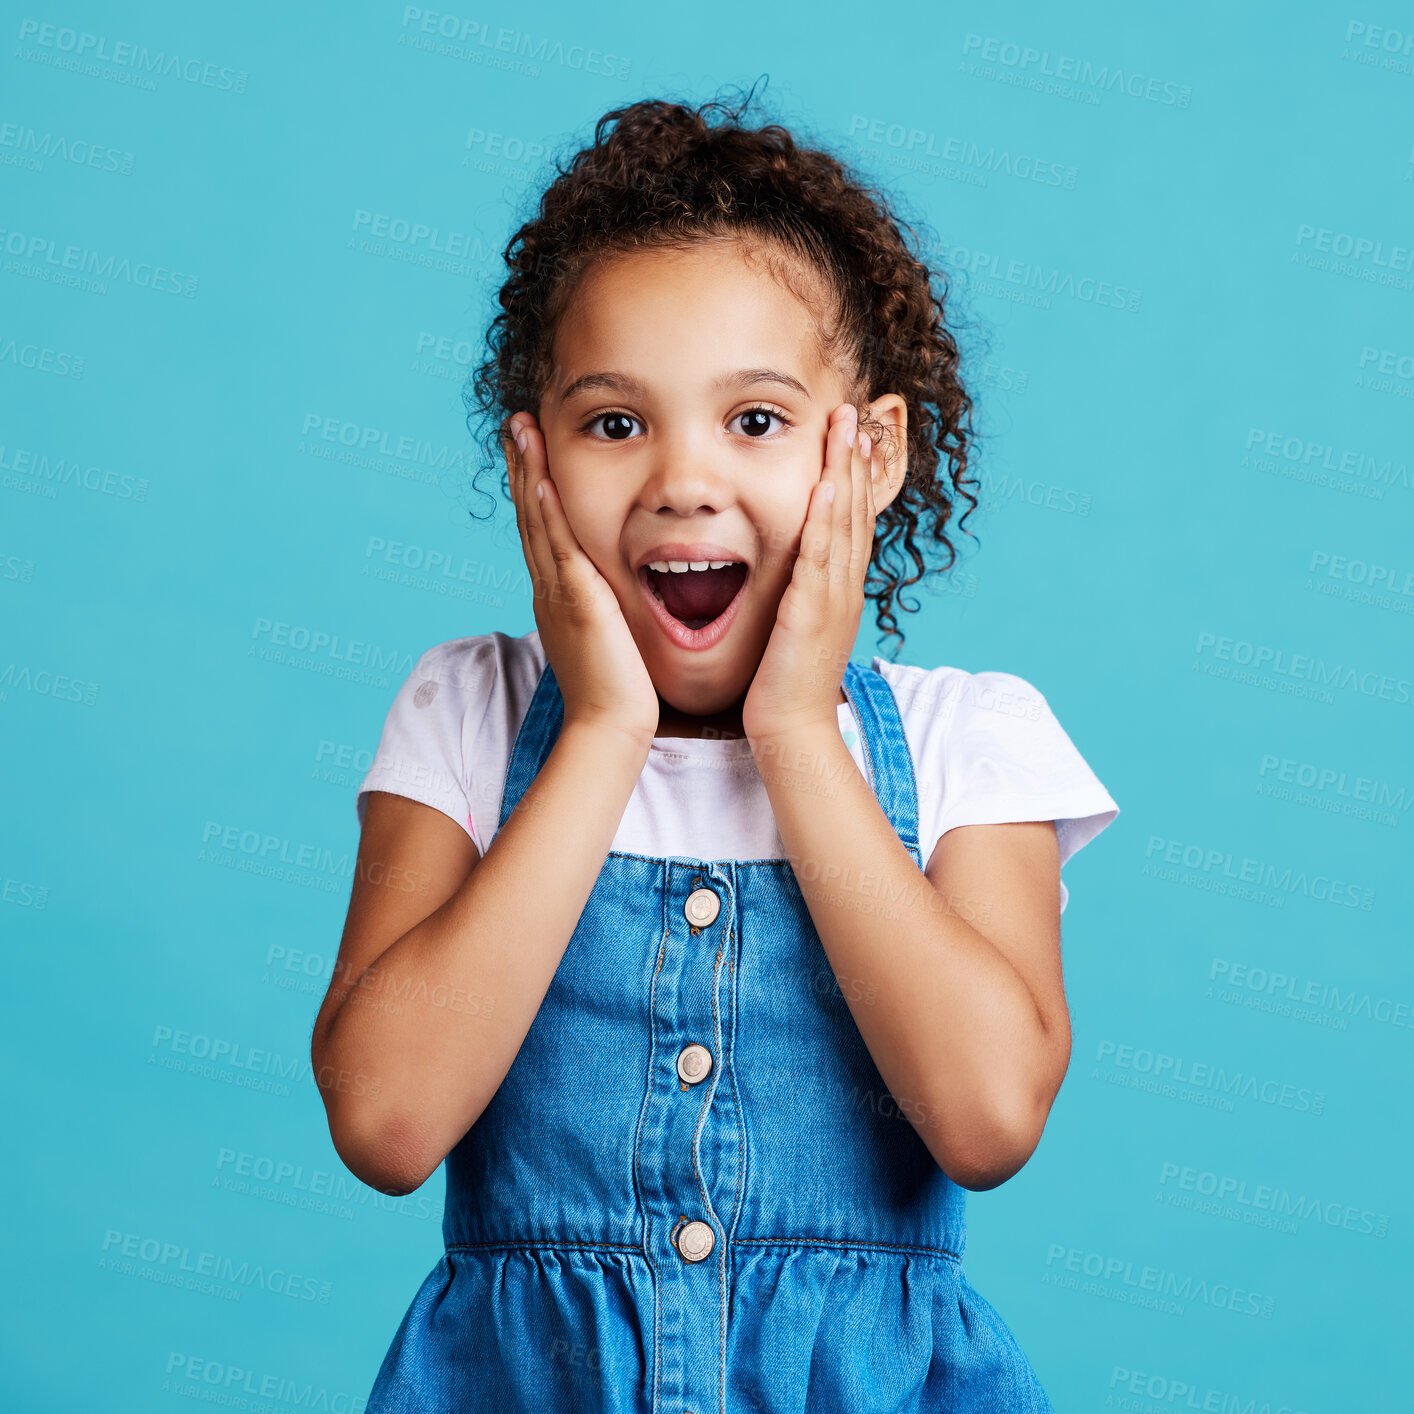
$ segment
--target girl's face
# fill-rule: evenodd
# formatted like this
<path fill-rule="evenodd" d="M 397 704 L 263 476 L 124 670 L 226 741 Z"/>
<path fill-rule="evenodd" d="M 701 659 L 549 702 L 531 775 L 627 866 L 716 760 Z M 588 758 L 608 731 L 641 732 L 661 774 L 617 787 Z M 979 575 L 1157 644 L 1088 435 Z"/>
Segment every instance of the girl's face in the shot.
<path fill-rule="evenodd" d="M 586 272 L 556 332 L 553 375 L 538 412 L 552 478 L 579 543 L 614 591 L 655 687 L 666 702 L 683 713 L 711 716 L 742 700 L 760 662 L 792 573 L 811 490 L 822 475 L 828 417 L 848 396 L 841 375 L 820 363 L 814 314 L 758 262 L 748 262 L 737 242 L 707 242 L 679 251 L 638 252 L 606 258 Z M 901 447 L 904 399 L 890 393 L 869 407 L 873 415 L 894 426 Z M 734 561 L 728 568 L 679 576 L 649 569 L 650 564 Z M 902 480 L 901 467 L 885 480 L 876 456 L 875 509 L 881 512 Z"/>

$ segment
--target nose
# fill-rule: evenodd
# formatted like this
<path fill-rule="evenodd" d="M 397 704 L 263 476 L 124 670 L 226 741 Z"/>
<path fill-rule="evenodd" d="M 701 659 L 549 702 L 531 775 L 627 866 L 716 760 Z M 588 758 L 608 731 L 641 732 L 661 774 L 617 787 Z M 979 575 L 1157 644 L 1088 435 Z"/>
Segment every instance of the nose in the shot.
<path fill-rule="evenodd" d="M 640 504 L 651 513 L 672 513 L 687 517 L 700 512 L 717 513 L 732 503 L 735 492 L 730 479 L 723 469 L 725 449 L 713 442 L 710 433 L 691 429 L 684 429 L 661 436 L 650 455 L 645 479 L 639 496 Z"/>

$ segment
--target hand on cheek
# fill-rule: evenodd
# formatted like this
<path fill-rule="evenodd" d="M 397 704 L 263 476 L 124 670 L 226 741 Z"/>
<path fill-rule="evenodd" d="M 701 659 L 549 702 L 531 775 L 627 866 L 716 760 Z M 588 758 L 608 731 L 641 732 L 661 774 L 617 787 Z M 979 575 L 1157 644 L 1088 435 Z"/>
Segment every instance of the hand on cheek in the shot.
<path fill-rule="evenodd" d="M 543 435 L 530 413 L 519 413 L 509 420 L 505 442 L 509 484 L 526 563 L 531 573 L 535 624 L 562 695 L 565 722 L 609 727 L 647 748 L 658 726 L 658 695 L 612 588 L 579 544 L 549 470 Z"/>
<path fill-rule="evenodd" d="M 743 726 L 749 738 L 773 737 L 822 726 L 836 726 L 840 685 L 858 633 L 864 602 L 864 582 L 872 552 L 875 516 L 871 480 L 874 450 L 867 435 L 859 432 L 855 407 L 844 403 L 832 411 L 827 427 L 824 462 L 819 480 L 812 488 L 791 579 L 782 597 L 768 644 L 743 706 Z"/>

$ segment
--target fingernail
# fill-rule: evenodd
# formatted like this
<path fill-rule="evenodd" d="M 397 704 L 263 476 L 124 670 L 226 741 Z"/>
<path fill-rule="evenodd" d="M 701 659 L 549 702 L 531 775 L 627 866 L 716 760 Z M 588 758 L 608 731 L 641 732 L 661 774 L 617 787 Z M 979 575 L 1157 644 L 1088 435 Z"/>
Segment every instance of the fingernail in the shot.
<path fill-rule="evenodd" d="M 824 497 L 827 504 L 832 504 L 835 497 L 835 485 L 831 482 L 826 482 L 824 490 Z"/>
<path fill-rule="evenodd" d="M 542 481 L 536 483 L 536 495 L 538 501 L 543 501 L 544 482 Z"/>
<path fill-rule="evenodd" d="M 518 429 L 515 435 L 515 439 L 519 449 L 523 452 L 525 451 L 527 442 L 527 434 L 523 427 Z"/>
<path fill-rule="evenodd" d="M 847 444 L 851 447 L 855 446 L 857 430 L 856 424 L 851 424 L 846 435 Z"/>
<path fill-rule="evenodd" d="M 861 457 L 868 461 L 872 447 L 871 440 L 867 433 L 860 436 L 859 449 Z"/>

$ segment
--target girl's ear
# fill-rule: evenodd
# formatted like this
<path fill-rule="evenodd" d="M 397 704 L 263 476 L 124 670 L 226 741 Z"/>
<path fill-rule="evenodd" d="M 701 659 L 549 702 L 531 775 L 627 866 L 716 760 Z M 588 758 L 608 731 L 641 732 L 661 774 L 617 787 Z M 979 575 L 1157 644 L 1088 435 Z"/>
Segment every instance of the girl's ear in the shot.
<path fill-rule="evenodd" d="M 875 436 L 878 453 L 873 459 L 874 470 L 873 497 L 876 516 L 892 502 L 901 490 L 907 471 L 907 403 L 901 395 L 891 393 L 883 395 L 868 404 L 861 422 L 865 430 Z"/>

